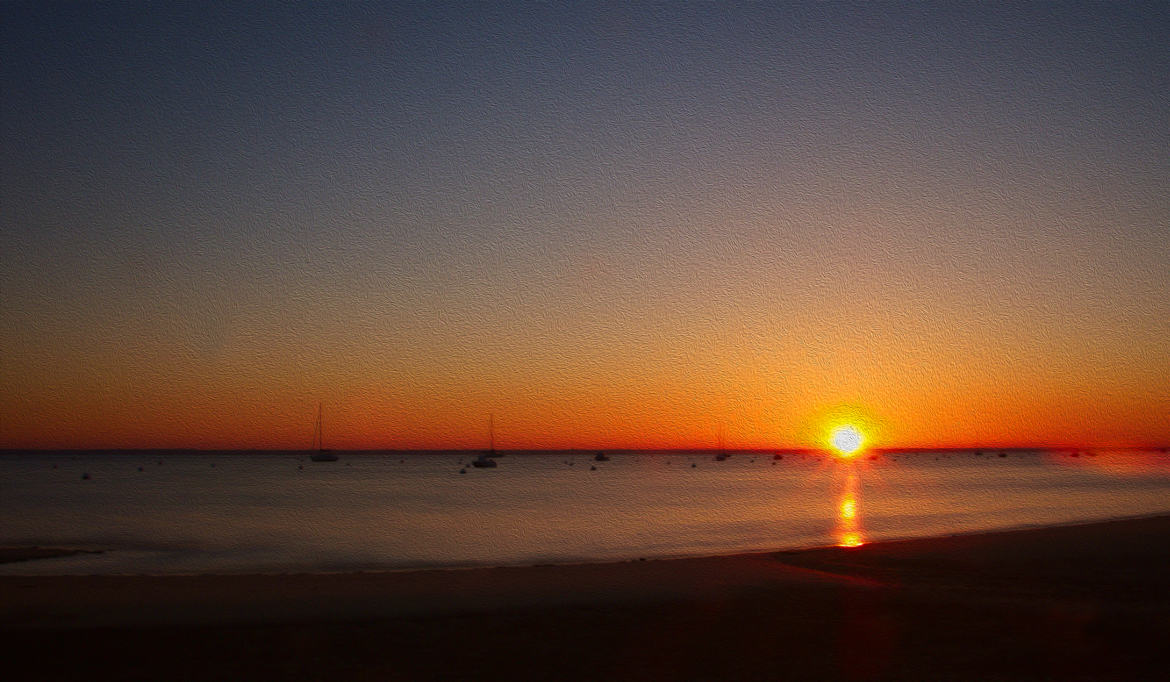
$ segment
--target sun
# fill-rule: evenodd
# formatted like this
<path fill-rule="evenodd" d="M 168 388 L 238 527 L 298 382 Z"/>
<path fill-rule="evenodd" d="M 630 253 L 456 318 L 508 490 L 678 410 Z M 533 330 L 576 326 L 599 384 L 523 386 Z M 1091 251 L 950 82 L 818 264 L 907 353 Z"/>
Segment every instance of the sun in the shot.
<path fill-rule="evenodd" d="M 863 441 L 863 437 L 860 431 L 852 425 L 846 425 L 835 428 L 832 433 L 830 441 L 834 449 L 836 449 L 841 457 L 845 458 L 849 458 L 855 455 L 860 449 Z"/>

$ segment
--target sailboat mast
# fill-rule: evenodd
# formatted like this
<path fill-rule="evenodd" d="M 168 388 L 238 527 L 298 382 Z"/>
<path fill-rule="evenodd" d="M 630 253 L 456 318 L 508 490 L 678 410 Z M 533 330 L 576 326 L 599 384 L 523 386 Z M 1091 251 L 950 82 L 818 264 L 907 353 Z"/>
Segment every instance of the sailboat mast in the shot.
<path fill-rule="evenodd" d="M 318 412 L 315 423 L 314 432 L 313 452 L 309 455 L 312 462 L 332 462 L 337 461 L 338 457 L 329 450 L 324 448 L 323 420 L 323 403 L 318 403 Z"/>
<path fill-rule="evenodd" d="M 321 403 L 319 403 L 318 412 L 315 428 L 314 448 L 319 451 L 323 449 L 323 407 Z"/>
<path fill-rule="evenodd" d="M 494 413 L 489 416 L 489 428 L 490 448 L 490 452 L 494 454 L 495 453 L 494 440 Z"/>

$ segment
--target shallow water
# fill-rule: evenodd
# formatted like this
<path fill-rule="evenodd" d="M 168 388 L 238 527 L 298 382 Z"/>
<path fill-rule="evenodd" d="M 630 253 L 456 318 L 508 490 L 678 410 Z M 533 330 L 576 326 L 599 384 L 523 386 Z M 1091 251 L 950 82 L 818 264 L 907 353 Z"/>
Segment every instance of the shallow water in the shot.
<path fill-rule="evenodd" d="M 1083 455 L 1011 452 L 1000 458 L 997 451 L 979 456 L 971 452 L 893 454 L 847 462 L 809 455 L 736 454 L 723 463 L 706 454 L 668 453 L 615 454 L 592 470 L 592 457 L 569 453 L 511 454 L 500 459 L 498 469 L 473 469 L 467 453 L 342 453 L 337 463 L 310 463 L 304 453 L 8 453 L 0 457 L 0 546 L 42 545 L 102 549 L 101 553 L 1 565 L 0 574 L 130 574 L 353 571 L 614 560 L 780 549 L 1073 522 L 1170 512 L 1170 460 L 1163 453 L 1111 452 Z"/>

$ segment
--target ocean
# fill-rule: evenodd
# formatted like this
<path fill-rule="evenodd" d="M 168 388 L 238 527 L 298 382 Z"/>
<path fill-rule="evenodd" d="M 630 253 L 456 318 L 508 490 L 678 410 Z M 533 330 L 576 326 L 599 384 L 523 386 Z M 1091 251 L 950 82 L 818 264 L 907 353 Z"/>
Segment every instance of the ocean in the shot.
<path fill-rule="evenodd" d="M 125 452 L 0 453 L 0 546 L 69 547 L 101 552 L 0 565 L 0 574 L 164 574 L 349 572 L 628 560 L 790 549 L 1170 513 L 1170 459 L 1166 454 L 1134 451 L 1082 452 L 967 451 L 891 453 L 845 461 L 808 453 L 738 453 L 719 463 L 708 453 L 666 452 L 615 453 L 605 462 L 594 462 L 591 452 L 508 453 L 494 470 L 471 468 L 472 453 L 340 452 L 337 463 L 313 463 L 305 453 L 129 451 Z"/>

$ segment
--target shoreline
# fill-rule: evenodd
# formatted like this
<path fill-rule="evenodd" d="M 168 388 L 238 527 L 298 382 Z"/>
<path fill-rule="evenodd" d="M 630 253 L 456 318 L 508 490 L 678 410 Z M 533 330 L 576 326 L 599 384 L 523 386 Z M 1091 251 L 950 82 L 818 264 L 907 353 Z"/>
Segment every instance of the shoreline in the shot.
<path fill-rule="evenodd" d="M 0 546 L 0 565 L 14 563 L 30 562 L 45 559 L 73 556 L 83 554 L 102 554 L 109 550 L 101 549 L 87 549 L 55 546 L 47 544 L 43 544 L 16 546 Z"/>
<path fill-rule="evenodd" d="M 697 560 L 791 554 L 837 549 L 839 544 L 813 544 L 715 553 L 704 553 L 579 560 L 407 567 L 387 567 L 371 566 L 367 568 L 310 571 L 306 570 L 264 571 L 144 573 L 54 573 L 0 574 L 0 579 L 23 577 L 207 577 L 245 577 L 379 575 L 394 575 L 427 572 L 454 572 L 487 570 L 609 565 L 670 561 Z M 1065 528 L 1170 517 L 1170 510 L 1122 516 L 1051 523 L 1031 523 L 986 529 L 967 530 L 943 534 L 886 538 L 865 542 L 863 547 L 976 536 L 1008 534 L 1048 529 Z M 50 542 L 21 545 L 0 545 L 0 564 L 31 563 L 40 560 L 82 555 L 101 554 L 119 551 L 108 547 L 83 547 L 54 545 Z"/>
<path fill-rule="evenodd" d="M 656 561 L 377 573 L 186 576 L 0 576 L 0 627 L 12 652 L 11 671 L 32 665 L 29 679 L 323 679 L 704 679 L 1136 679 L 1153 678 L 1164 670 L 1159 651 L 1170 628 L 1170 584 L 1163 571 L 1170 562 L 1170 514 L 1119 520 L 825 548 Z"/>

